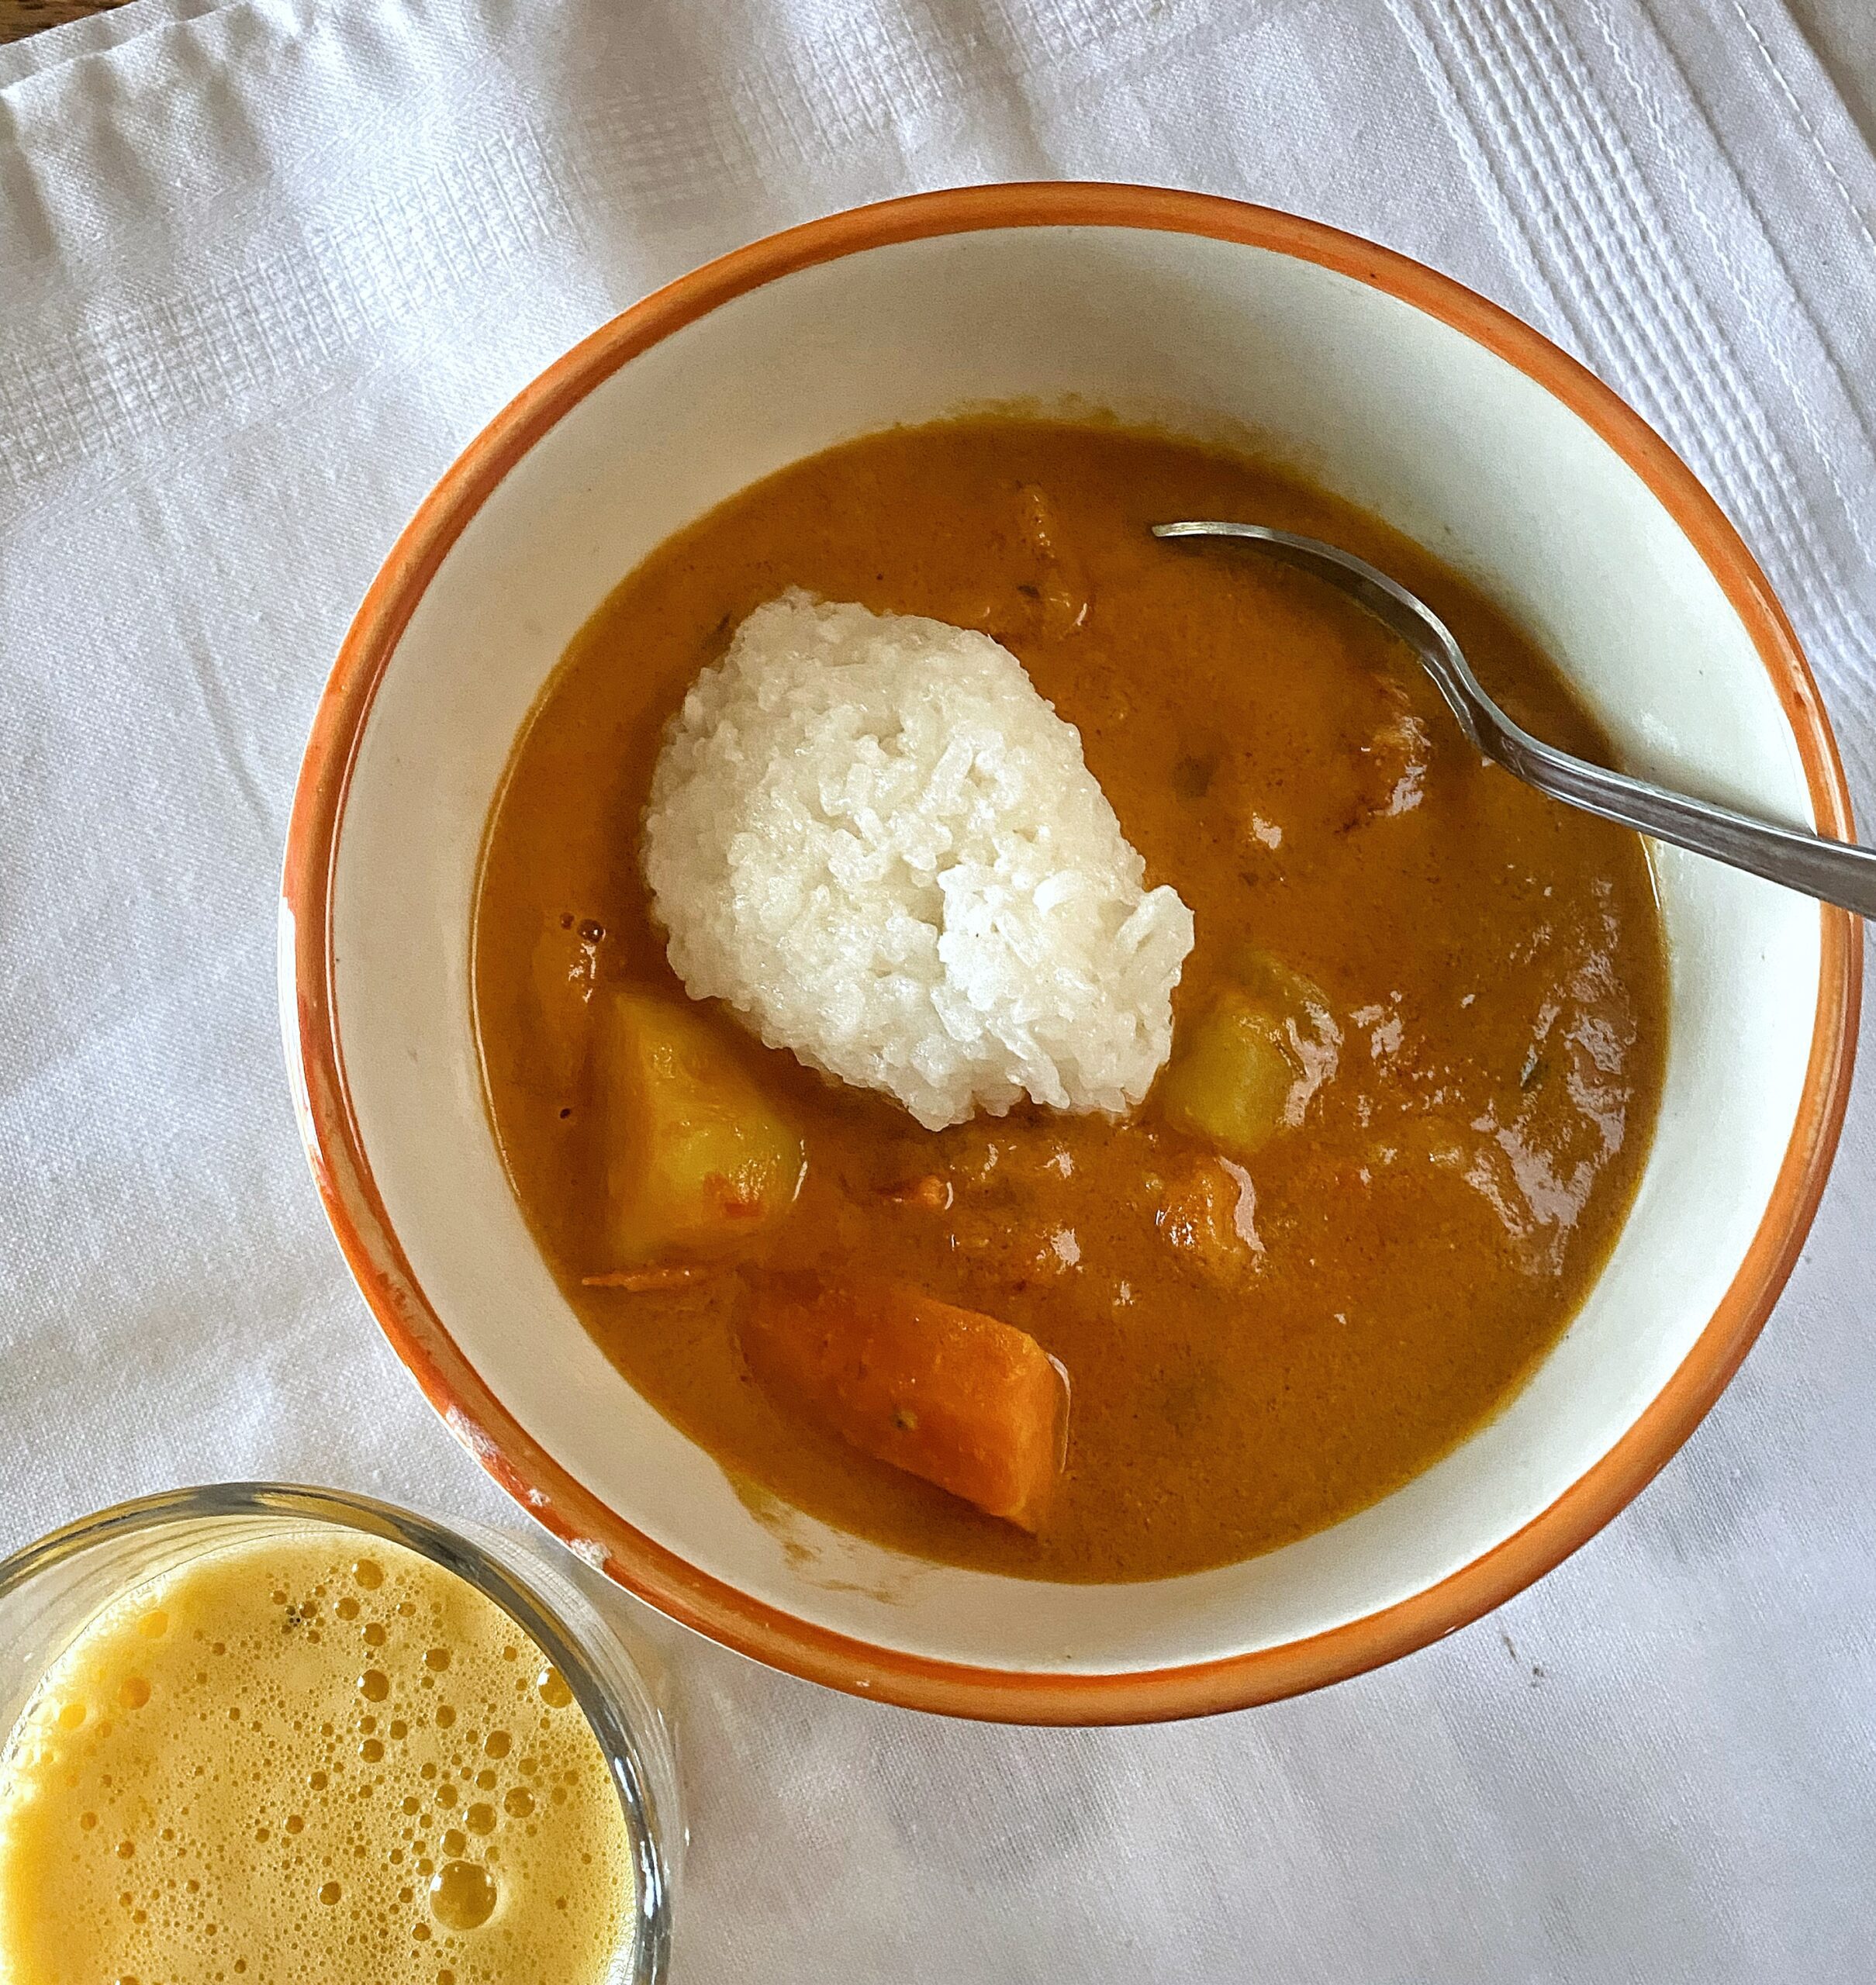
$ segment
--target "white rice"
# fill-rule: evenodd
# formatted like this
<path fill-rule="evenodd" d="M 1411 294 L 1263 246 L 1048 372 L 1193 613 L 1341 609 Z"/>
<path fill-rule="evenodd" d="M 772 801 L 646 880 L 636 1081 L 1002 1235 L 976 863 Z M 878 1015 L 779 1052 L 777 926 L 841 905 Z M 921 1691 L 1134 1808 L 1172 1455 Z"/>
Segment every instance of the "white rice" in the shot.
<path fill-rule="evenodd" d="M 1192 914 L 1170 887 L 1142 891 L 1144 866 L 1084 761 L 1079 735 L 1036 691 L 1017 658 L 988 637 L 928 619 L 882 615 L 792 592 L 749 615 L 721 663 L 703 671 L 671 727 L 655 774 L 643 837 L 644 871 L 676 972 L 693 997 L 724 999 L 767 1041 L 845 1082 L 888 1092 L 930 1129 L 1007 1110 L 1023 1096 L 1059 1110 L 1121 1114 L 1141 1100 L 1171 1049 L 1170 996 L 1194 940 Z"/>

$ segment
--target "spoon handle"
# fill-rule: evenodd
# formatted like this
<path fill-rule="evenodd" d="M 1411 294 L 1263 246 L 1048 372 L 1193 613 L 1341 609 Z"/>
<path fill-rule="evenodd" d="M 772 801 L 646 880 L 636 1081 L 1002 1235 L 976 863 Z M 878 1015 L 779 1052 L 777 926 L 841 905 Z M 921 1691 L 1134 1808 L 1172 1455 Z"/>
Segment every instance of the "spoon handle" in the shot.
<path fill-rule="evenodd" d="M 1710 858 L 1869 918 L 1876 919 L 1876 851 L 1765 821 L 1592 765 L 1539 740 L 1505 720 L 1498 726 L 1494 755 L 1517 776 L 1557 799 L 1662 841 Z"/>

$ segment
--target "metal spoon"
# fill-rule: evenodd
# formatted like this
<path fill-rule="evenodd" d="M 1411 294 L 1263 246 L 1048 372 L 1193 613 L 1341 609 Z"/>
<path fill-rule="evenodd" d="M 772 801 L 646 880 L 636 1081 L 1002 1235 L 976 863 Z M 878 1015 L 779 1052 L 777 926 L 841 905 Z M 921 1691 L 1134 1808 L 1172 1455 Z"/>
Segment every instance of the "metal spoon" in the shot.
<path fill-rule="evenodd" d="M 1484 690 L 1448 629 L 1423 602 L 1364 560 L 1320 540 L 1261 526 L 1221 521 L 1184 521 L 1154 525 L 1153 533 L 1162 539 L 1219 537 L 1239 541 L 1331 581 L 1408 644 L 1435 682 L 1468 739 L 1484 754 L 1536 789 L 1563 803 L 1876 920 L 1876 851 L 1775 824 L 1590 764 L 1535 738 L 1512 720 Z"/>

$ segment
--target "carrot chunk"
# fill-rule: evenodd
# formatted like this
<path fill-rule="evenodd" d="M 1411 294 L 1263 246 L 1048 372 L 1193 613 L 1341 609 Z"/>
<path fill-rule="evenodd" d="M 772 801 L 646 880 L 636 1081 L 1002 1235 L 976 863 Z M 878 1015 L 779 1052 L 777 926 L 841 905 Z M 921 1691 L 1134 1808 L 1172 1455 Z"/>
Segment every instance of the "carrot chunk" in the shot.
<path fill-rule="evenodd" d="M 773 1277 L 758 1286 L 741 1331 L 742 1347 L 752 1372 L 775 1393 L 866 1453 L 921 1477 L 997 1517 L 1034 1532 L 1040 1525 L 1058 1474 L 1066 1404 L 1065 1379 L 1034 1338 L 993 1317 L 939 1301 L 903 1284 L 879 1281 L 834 1284 L 810 1277 Z"/>

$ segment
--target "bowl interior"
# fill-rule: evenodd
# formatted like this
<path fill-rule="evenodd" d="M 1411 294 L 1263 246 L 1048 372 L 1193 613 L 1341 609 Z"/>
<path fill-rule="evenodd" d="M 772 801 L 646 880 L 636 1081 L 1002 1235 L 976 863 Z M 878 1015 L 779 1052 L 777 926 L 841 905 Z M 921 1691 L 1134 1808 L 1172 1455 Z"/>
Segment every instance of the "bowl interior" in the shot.
<path fill-rule="evenodd" d="M 468 935 L 479 841 L 514 737 L 568 640 L 607 591 L 661 538 L 754 479 L 845 437 L 992 402 L 1093 407 L 1275 454 L 1392 522 L 1469 575 L 1536 633 L 1601 717 L 1629 767 L 1807 825 L 1812 816 L 1797 740 L 1746 630 L 1681 529 L 1614 448 L 1531 377 L 1432 316 L 1341 273 L 1276 250 L 1184 234 L 1100 226 L 1000 229 L 875 247 L 780 277 L 724 303 L 634 357 L 581 399 L 508 473 L 449 551 L 396 646 L 359 745 L 334 855 L 333 996 L 353 1111 L 384 1204 L 416 1276 L 464 1355 L 525 1431 L 606 1507 L 694 1567 L 785 1613 L 886 1648 L 993 1669 L 1110 1675 L 1214 1659 L 1318 1634 L 1422 1591 L 1514 1534 L 1584 1475 L 1636 1421 L 1690 1351 L 1739 1267 L 1771 1193 L 1799 1109 L 1822 968 L 1819 914 L 1802 899 L 1669 850 L 1657 862 L 1671 958 L 1672 1036 L 1660 1128 L 1634 1212 L 1602 1278 L 1554 1352 L 1506 1410 L 1436 1467 L 1364 1514 L 1255 1562 L 1148 1586 L 1049 1586 L 918 1563 L 792 1514 L 753 1510 L 712 1461 L 638 1398 L 589 1340 L 534 1249 L 487 1127 L 470 1017 Z"/>

